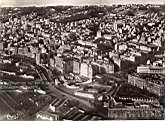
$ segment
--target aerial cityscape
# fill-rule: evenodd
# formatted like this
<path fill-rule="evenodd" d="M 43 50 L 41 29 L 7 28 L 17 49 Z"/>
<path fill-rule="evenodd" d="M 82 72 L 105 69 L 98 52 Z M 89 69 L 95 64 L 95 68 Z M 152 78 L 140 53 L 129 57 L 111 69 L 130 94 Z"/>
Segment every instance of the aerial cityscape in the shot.
<path fill-rule="evenodd" d="M 109 6 L 105 5 L 64 6 L 24 7 L 1 7 L 0 10 L 0 121 L 7 120 L 28 120 L 33 121 L 42 120 L 46 121 L 67 120 L 79 121 L 94 120 L 127 120 L 131 119 L 142 120 L 165 120 L 165 5 L 145 4 L 128 4 L 126 5 L 113 5 Z"/>

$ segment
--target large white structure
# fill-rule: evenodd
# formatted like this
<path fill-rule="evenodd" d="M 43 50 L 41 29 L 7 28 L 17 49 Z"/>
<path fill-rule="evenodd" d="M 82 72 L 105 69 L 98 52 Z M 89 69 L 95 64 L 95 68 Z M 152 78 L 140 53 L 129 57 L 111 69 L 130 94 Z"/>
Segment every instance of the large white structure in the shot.
<path fill-rule="evenodd" d="M 91 64 L 83 63 L 81 63 L 80 74 L 81 76 L 88 77 L 86 78 L 92 79 L 93 75 L 93 70 Z"/>

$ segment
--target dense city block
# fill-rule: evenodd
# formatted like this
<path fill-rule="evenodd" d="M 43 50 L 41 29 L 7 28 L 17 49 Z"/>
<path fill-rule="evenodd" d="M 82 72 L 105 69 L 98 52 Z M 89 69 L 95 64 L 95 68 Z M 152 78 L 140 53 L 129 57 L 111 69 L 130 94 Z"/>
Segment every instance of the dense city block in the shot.
<path fill-rule="evenodd" d="M 4 7 L 0 8 L 0 120 L 46 120 L 50 121 L 63 120 L 83 121 L 88 120 L 113 120 L 136 119 L 156 119 L 161 120 L 165 119 L 165 5 L 139 5 L 133 4 L 130 5 L 94 6 L 59 6 L 37 7 Z"/>

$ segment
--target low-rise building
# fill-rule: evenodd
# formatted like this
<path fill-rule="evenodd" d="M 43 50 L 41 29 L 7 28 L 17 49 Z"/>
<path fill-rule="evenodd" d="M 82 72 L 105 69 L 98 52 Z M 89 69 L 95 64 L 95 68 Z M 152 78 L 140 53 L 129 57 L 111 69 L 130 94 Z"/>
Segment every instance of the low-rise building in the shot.
<path fill-rule="evenodd" d="M 22 55 L 26 55 L 28 51 L 26 47 L 21 47 L 19 48 L 18 49 L 18 54 Z"/>
<path fill-rule="evenodd" d="M 40 111 L 36 114 L 36 118 L 40 120 L 54 121 L 60 120 L 59 119 L 59 114 L 54 113 L 50 113 L 46 111 Z"/>
<path fill-rule="evenodd" d="M 146 73 L 157 74 L 155 73 L 165 74 L 165 67 L 160 66 L 162 67 L 157 66 L 153 66 L 147 65 L 146 66 L 142 65 L 143 66 L 138 66 L 137 69 L 137 73 Z"/>
<path fill-rule="evenodd" d="M 108 117 L 111 119 L 117 120 L 132 119 L 159 119 L 163 120 L 164 118 L 165 113 L 163 109 L 159 108 L 136 108 L 130 107 L 132 108 L 109 108 L 108 111 Z"/>
<path fill-rule="evenodd" d="M 153 80 L 155 79 L 151 77 L 149 78 L 142 78 L 146 76 L 143 76 L 143 77 L 137 74 L 131 75 L 130 73 L 128 76 L 128 83 L 134 86 L 139 87 L 139 88 L 148 90 L 150 92 L 155 94 L 159 96 L 165 95 L 165 85 L 164 81 L 160 79 L 156 80 Z"/>

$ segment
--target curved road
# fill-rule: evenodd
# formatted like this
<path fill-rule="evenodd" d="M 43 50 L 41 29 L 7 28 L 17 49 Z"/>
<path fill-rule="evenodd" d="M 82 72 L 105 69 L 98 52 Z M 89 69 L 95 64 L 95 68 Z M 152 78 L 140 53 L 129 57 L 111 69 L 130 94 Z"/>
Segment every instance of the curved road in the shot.
<path fill-rule="evenodd" d="M 64 89 L 62 88 L 57 87 L 59 86 L 52 86 L 50 83 L 49 87 L 49 91 L 52 92 L 49 94 L 56 96 L 57 94 L 57 93 L 65 96 L 70 99 L 73 99 L 78 101 L 83 104 L 86 108 L 90 110 L 94 110 L 95 108 L 91 103 L 84 99 L 81 99 L 72 94 L 68 92 Z M 36 68 L 40 68 L 41 72 L 40 70 L 40 74 L 43 78 L 44 80 L 46 78 L 48 82 L 53 82 L 53 81 L 49 75 L 49 74 L 46 69 L 47 68 L 45 68 L 41 66 L 36 65 L 39 66 Z"/>
<path fill-rule="evenodd" d="M 58 87 L 59 86 L 54 86 L 50 84 L 48 85 L 50 93 L 50 94 L 55 96 L 60 95 L 63 97 L 64 96 L 65 96 L 70 99 L 76 100 L 82 104 L 87 111 L 92 111 L 96 110 L 93 104 L 88 101 L 84 99 L 82 99 L 78 97 L 73 94 L 70 93 L 65 90 Z M 37 72 L 42 79 L 43 80 L 49 82 L 54 82 L 50 76 L 49 75 L 48 71 L 45 67 L 41 65 L 37 65 L 35 62 L 35 60 L 29 57 L 21 55 L 14 55 L 10 56 L 7 56 L 3 58 L 9 59 L 10 58 L 15 59 L 19 61 L 23 61 L 27 63 L 29 63 L 33 66 L 34 66 Z"/>

